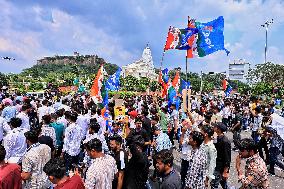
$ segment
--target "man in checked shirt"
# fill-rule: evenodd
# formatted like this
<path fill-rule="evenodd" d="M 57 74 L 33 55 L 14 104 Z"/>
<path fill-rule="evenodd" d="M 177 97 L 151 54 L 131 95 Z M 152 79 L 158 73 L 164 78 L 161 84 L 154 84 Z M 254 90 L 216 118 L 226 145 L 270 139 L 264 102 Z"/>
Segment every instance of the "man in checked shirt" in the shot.
<path fill-rule="evenodd" d="M 259 155 L 257 151 L 257 146 L 253 140 L 254 139 L 250 139 L 246 138 L 246 139 L 241 140 L 239 150 L 240 150 L 239 155 L 236 159 L 236 167 L 238 174 L 239 181 L 242 185 L 241 189 L 248 189 L 252 188 L 257 189 L 266 189 L 269 187 L 268 174 L 267 168 L 265 163 L 264 161 Z M 245 169 L 245 174 L 243 174 L 240 168 L 241 166 L 241 159 L 243 158 L 247 158 Z"/>

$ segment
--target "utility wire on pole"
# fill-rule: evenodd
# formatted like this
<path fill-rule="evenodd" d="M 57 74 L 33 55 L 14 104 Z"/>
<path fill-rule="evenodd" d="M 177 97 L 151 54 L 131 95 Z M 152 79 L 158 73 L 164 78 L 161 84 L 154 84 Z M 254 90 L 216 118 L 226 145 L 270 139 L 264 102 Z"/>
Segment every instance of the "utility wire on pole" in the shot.
<path fill-rule="evenodd" d="M 266 36 L 265 51 L 265 62 L 264 63 L 268 62 L 267 61 L 267 51 L 268 47 L 267 43 L 268 39 L 268 29 L 269 25 L 273 23 L 274 22 L 272 18 L 271 21 L 267 21 L 263 24 L 261 26 L 265 28 L 266 32 Z"/>

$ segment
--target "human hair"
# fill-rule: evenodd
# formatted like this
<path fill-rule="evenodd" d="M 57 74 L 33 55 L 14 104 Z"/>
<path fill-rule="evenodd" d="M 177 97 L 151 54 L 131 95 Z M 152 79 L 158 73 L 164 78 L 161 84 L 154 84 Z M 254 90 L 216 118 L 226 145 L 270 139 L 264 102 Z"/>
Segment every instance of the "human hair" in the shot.
<path fill-rule="evenodd" d="M 137 116 L 135 119 L 135 123 L 139 122 L 143 122 L 142 119 L 142 117 L 141 116 Z"/>
<path fill-rule="evenodd" d="M 10 122 L 10 124 L 13 128 L 17 128 L 21 126 L 22 124 L 22 120 L 19 118 L 11 118 L 9 124 Z"/>
<path fill-rule="evenodd" d="M 70 120 L 72 122 L 76 122 L 77 120 L 78 114 L 75 112 L 65 112 L 66 119 Z"/>
<path fill-rule="evenodd" d="M 55 113 L 51 113 L 50 115 L 51 119 L 56 120 L 58 117 L 59 116 Z"/>
<path fill-rule="evenodd" d="M 58 117 L 62 117 L 64 115 L 64 111 L 65 111 L 63 108 L 58 110 L 57 109 L 56 113 Z"/>
<path fill-rule="evenodd" d="M 173 162 L 174 158 L 172 153 L 168 150 L 164 149 L 165 150 L 162 150 L 158 152 L 157 153 L 154 157 L 155 160 L 161 160 L 161 162 L 165 164 L 169 164 L 171 168 L 173 166 Z"/>
<path fill-rule="evenodd" d="M 48 100 L 43 100 L 42 103 L 42 105 L 47 105 L 48 104 Z"/>
<path fill-rule="evenodd" d="M 93 150 L 95 150 L 97 152 L 102 152 L 102 143 L 99 139 L 95 138 L 89 141 L 85 144 L 86 149 L 90 151 Z"/>
<path fill-rule="evenodd" d="M 29 140 L 32 144 L 33 142 L 33 144 L 38 142 L 38 133 L 35 131 L 28 131 L 24 133 L 25 136 L 27 140 Z"/>
<path fill-rule="evenodd" d="M 122 144 L 122 137 L 116 134 L 116 135 L 110 137 L 109 139 L 110 141 L 113 140 L 117 143 L 115 144 Z"/>
<path fill-rule="evenodd" d="M 43 170 L 48 176 L 52 176 L 58 179 L 62 179 L 66 173 L 66 169 L 65 162 L 63 159 L 58 158 L 55 158 L 51 159 L 47 162 L 43 168 Z"/>
<path fill-rule="evenodd" d="M 209 125 L 202 125 L 201 130 L 209 136 L 207 137 L 212 137 L 214 134 L 214 129 Z"/>
<path fill-rule="evenodd" d="M 261 107 L 259 106 L 258 105 L 255 109 L 255 110 L 256 113 L 260 113 L 261 111 Z"/>
<path fill-rule="evenodd" d="M 4 147 L 1 145 L 0 146 L 0 160 L 1 162 L 4 161 L 6 155 L 6 151 Z"/>
<path fill-rule="evenodd" d="M 194 131 L 190 133 L 191 136 L 194 142 L 195 141 L 196 142 L 198 147 L 202 144 L 204 140 L 204 136 L 202 135 L 203 134 L 197 131 Z"/>
<path fill-rule="evenodd" d="M 149 113 L 148 110 L 145 110 L 141 113 L 146 117 L 150 114 Z"/>
<path fill-rule="evenodd" d="M 29 109 L 30 107 L 31 109 L 31 105 L 27 104 L 23 104 L 21 108 L 23 112 L 24 111 L 25 111 Z"/>
<path fill-rule="evenodd" d="M 44 115 L 42 118 L 43 122 L 46 124 L 50 124 L 51 122 L 51 116 L 49 115 Z"/>
<path fill-rule="evenodd" d="M 100 129 L 100 124 L 96 122 L 91 122 L 90 121 L 89 128 L 95 132 L 96 133 L 98 133 Z"/>
<path fill-rule="evenodd" d="M 253 139 L 247 138 L 245 138 L 241 140 L 239 144 L 239 150 L 241 151 L 245 150 L 249 151 L 253 150 L 255 154 L 256 153 L 258 152 L 258 147 L 256 143 L 255 143 Z"/>
<path fill-rule="evenodd" d="M 158 122 L 159 122 L 159 116 L 155 115 L 153 116 L 152 116 L 151 120 Z"/>
<path fill-rule="evenodd" d="M 15 103 L 18 104 L 20 104 L 22 102 L 18 99 L 16 99 Z"/>

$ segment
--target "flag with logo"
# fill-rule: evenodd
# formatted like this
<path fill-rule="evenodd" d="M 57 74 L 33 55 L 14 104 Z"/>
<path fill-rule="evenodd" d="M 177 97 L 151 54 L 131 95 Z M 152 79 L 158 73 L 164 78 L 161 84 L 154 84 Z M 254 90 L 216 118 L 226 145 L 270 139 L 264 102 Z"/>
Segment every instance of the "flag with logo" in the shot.
<path fill-rule="evenodd" d="M 182 90 L 185 89 L 190 89 L 191 87 L 191 82 L 190 81 L 186 82 L 186 81 L 182 79 L 181 82 L 179 90 L 179 93 L 182 94 Z"/>
<path fill-rule="evenodd" d="M 205 23 L 195 22 L 195 26 L 198 30 L 197 49 L 198 55 L 199 57 L 203 57 L 210 54 L 220 50 L 225 50 L 228 56 L 229 52 L 224 46 L 224 33 L 223 35 L 224 27 L 224 20 L 223 16 L 221 16 L 216 19 L 212 21 Z"/>
<path fill-rule="evenodd" d="M 188 43 L 188 39 L 193 35 L 197 33 L 199 31 L 195 28 L 189 28 L 181 29 L 173 27 L 170 27 L 165 45 L 164 50 L 176 49 L 181 50 L 186 50 L 191 48 Z"/>
<path fill-rule="evenodd" d="M 106 90 L 113 91 L 118 91 L 120 87 L 120 75 L 122 70 L 120 69 L 122 68 L 118 68 L 118 69 L 114 74 L 110 76 L 106 82 Z"/>

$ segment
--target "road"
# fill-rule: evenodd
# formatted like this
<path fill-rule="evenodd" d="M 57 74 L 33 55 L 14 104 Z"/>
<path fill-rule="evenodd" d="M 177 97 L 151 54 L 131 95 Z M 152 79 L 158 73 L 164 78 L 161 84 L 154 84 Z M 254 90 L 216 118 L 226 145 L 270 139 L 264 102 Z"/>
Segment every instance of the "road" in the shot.
<path fill-rule="evenodd" d="M 232 161 L 230 169 L 230 174 L 229 178 L 228 183 L 231 188 L 239 188 L 240 186 L 239 182 L 238 184 L 238 180 L 237 173 L 235 167 L 235 160 L 238 154 L 238 152 L 232 151 Z M 275 189 L 283 189 L 284 187 L 281 183 L 283 184 L 284 178 L 284 171 L 282 171 L 279 169 L 275 168 L 276 176 L 269 176 L 270 187 L 268 188 Z M 175 158 L 174 163 L 174 167 L 179 173 L 180 167 L 180 162 L 181 162 L 178 151 L 174 150 L 174 156 Z M 249 132 L 242 132 L 241 136 L 243 137 L 241 138 L 249 138 L 251 133 Z M 233 145 L 232 140 L 233 136 L 231 132 L 229 132 L 225 134 L 229 139 L 231 142 L 233 147 Z M 152 183 L 151 181 L 151 185 L 153 189 L 159 189 L 158 184 L 159 183 Z M 245 161 L 247 160 L 243 159 L 241 163 L 243 169 L 243 173 L 244 171 Z M 153 169 L 153 167 L 150 168 Z M 221 186 L 218 187 L 221 188 Z"/>

